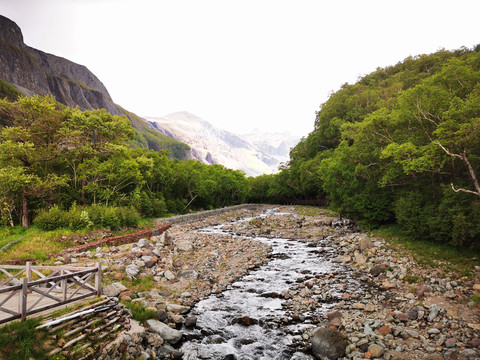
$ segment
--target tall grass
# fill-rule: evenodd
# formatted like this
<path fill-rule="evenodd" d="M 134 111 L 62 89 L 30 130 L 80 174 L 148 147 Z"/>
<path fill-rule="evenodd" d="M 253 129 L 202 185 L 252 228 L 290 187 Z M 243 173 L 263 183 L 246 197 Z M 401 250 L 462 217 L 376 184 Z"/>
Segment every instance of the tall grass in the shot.
<path fill-rule="evenodd" d="M 374 235 L 381 237 L 387 241 L 393 249 L 400 253 L 412 255 L 420 265 L 442 269 L 445 274 L 451 277 L 457 276 L 460 277 L 464 276 L 471 277 L 475 271 L 475 266 L 480 266 L 480 254 L 477 252 L 468 248 L 454 247 L 454 246 L 439 242 L 415 240 L 402 231 L 398 225 L 383 226 L 373 231 Z"/>
<path fill-rule="evenodd" d="M 10 323 L 0 328 L 0 359 L 5 360 L 18 360 L 41 359 L 45 359 L 47 351 L 50 346 L 49 341 L 49 334 L 45 331 L 37 330 L 36 327 L 40 325 L 41 319 L 35 318 L 37 319 L 29 319 L 23 322 L 16 322 Z"/>

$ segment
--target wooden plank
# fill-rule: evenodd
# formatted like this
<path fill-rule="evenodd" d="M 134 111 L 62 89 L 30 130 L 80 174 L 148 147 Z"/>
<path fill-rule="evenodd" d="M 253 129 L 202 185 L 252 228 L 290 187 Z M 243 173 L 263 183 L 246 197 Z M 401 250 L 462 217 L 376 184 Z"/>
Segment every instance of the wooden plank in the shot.
<path fill-rule="evenodd" d="M 3 319 L 0 320 L 0 324 L 3 324 L 20 318 L 21 316 L 22 315 L 18 314 L 14 316 L 13 316 Z"/>
<path fill-rule="evenodd" d="M 54 287 L 50 288 L 47 292 L 43 292 L 37 289 L 30 287 L 30 291 L 31 290 L 38 293 L 42 295 L 33 305 L 32 304 L 28 310 L 29 311 L 31 310 L 45 297 L 51 298 L 50 299 L 59 302 L 57 303 L 62 303 L 62 300 L 48 294 L 54 289 Z"/>
<path fill-rule="evenodd" d="M 3 272 L 9 277 L 1 283 L 0 282 L 0 286 L 2 286 L 7 283 L 13 279 L 18 277 L 20 275 L 25 272 L 25 269 L 21 271 L 14 275 L 2 269 L 0 269 Z"/>
<path fill-rule="evenodd" d="M 89 293 L 77 297 L 73 299 L 68 299 L 67 301 L 63 302 L 60 304 L 54 304 L 46 306 L 41 308 L 35 309 L 29 312 L 28 315 L 30 315 L 38 313 L 44 311 L 49 310 L 56 307 L 80 300 L 97 294 L 93 293 Z"/>
<path fill-rule="evenodd" d="M 77 284 L 81 287 L 79 287 L 71 294 L 70 298 L 72 298 L 77 292 L 83 288 L 87 289 L 88 288 L 84 286 L 88 280 L 92 277 L 93 274 L 91 274 L 86 280 L 84 283 L 80 284 Z M 92 288 L 94 293 L 96 294 L 96 290 L 90 286 L 88 287 Z M 72 277 L 72 281 L 79 283 L 73 278 Z"/>
<path fill-rule="evenodd" d="M 96 291 L 96 288 L 95 288 L 89 284 L 87 282 L 92 278 L 93 274 L 91 274 L 85 279 L 80 279 L 76 277 L 73 277 L 71 278 L 72 282 L 79 286 L 81 287 L 79 288 L 87 288 L 91 290 Z"/>
<path fill-rule="evenodd" d="M 19 289 L 16 290 L 11 292 L 12 293 L 5 298 L 7 299 L 5 299 L 0 303 L 0 307 L 13 297 L 18 291 Z M 21 289 L 21 286 L 20 287 Z"/>
<path fill-rule="evenodd" d="M 95 288 L 98 296 L 101 295 L 102 286 L 101 286 L 102 268 L 102 264 L 99 262 L 97 262 L 96 266 L 98 270 L 96 274 L 95 275 Z"/>
<path fill-rule="evenodd" d="M 85 267 L 65 266 L 50 266 L 36 265 L 31 267 L 34 269 L 41 270 L 57 270 L 61 268 L 65 269 L 63 270 L 79 271 L 87 269 L 95 269 L 95 267 Z M 24 269 L 26 265 L 0 265 L 0 272 L 1 270 L 2 269 Z"/>
<path fill-rule="evenodd" d="M 0 307 L 0 311 L 2 311 L 11 315 L 17 315 L 20 313 L 16 312 L 15 312 L 6 308 L 4 308 Z"/>
<path fill-rule="evenodd" d="M 22 285 L 16 285 L 7 287 L 4 288 L 0 288 L 0 294 L 18 290 L 22 288 Z"/>
<path fill-rule="evenodd" d="M 10 277 L 6 281 L 19 277 L 25 273 L 25 277 L 21 279 L 22 285 L 8 286 L 0 289 L 0 295 L 2 295 L 0 305 L 0 324 L 19 318 L 25 319 L 27 315 L 39 313 L 89 297 L 97 295 L 98 276 L 101 271 L 101 264 L 97 262 L 96 267 L 69 267 L 47 266 L 32 266 L 28 262 L 26 266 L 10 265 L 0 265 L 0 271 Z M 32 278 L 34 273 L 41 279 L 28 282 L 28 278 Z M 52 274 L 46 275 L 40 272 L 40 270 L 47 270 L 52 271 Z M 88 283 L 95 275 L 95 287 Z M 20 269 L 18 273 L 13 275 L 9 272 L 13 269 Z M 18 306 L 18 312 L 15 312 L 11 305 Z M 14 301 L 16 295 L 20 297 L 18 301 Z M 58 297 L 56 293 L 57 289 L 61 291 Z M 8 314 L 12 316 L 3 317 Z M 30 290 L 34 293 L 29 294 Z M 70 281 L 71 286 L 68 285 Z"/>
<path fill-rule="evenodd" d="M 91 273 L 93 274 L 93 273 L 97 272 L 97 268 L 90 268 L 90 269 L 82 271 L 77 272 L 73 274 L 68 274 L 52 277 L 47 278 L 34 281 L 33 281 L 28 285 L 33 286 L 35 286 L 41 284 L 52 282 L 56 282 L 65 278 L 70 278 L 74 276 L 79 276 Z"/>

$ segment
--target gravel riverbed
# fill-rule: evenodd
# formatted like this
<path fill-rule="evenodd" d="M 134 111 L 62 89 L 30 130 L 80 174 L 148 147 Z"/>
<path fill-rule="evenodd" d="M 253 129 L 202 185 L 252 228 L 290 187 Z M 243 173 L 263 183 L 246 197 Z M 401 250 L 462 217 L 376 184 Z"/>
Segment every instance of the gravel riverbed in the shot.
<path fill-rule="evenodd" d="M 150 320 L 144 328 L 132 321 L 130 331 L 120 334 L 115 344 L 104 348 L 98 359 L 140 358 L 145 359 L 184 358 L 179 346 L 188 340 L 189 329 L 197 328 L 196 317 L 189 312 L 196 303 L 212 294 L 219 296 L 232 283 L 273 258 L 270 247 L 264 242 L 258 241 L 254 237 L 290 239 L 305 243 L 316 254 L 331 265 L 331 270 L 320 272 L 308 268 L 289 285 L 288 289 L 261 295 L 280 300 L 285 315 L 277 321 L 292 340 L 295 351 L 306 354 L 306 358 L 385 359 L 480 359 L 480 324 L 479 307 L 471 300 L 472 295 L 480 291 L 479 271 L 468 277 L 445 277 L 442 270 L 421 268 L 412 256 L 401 256 L 386 245 L 384 241 L 359 230 L 347 220 L 341 220 L 326 213 L 310 216 L 299 215 L 296 207 L 282 206 L 272 216 L 256 217 L 270 207 L 266 206 L 255 210 L 240 209 L 187 224 L 173 225 L 167 234 L 116 247 L 109 247 L 63 257 L 64 262 L 86 263 L 101 260 L 106 267 L 105 273 L 112 283 L 104 287 L 104 292 L 121 300 L 136 302 L 157 312 L 158 320 Z M 327 329 L 340 337 L 334 339 L 335 344 L 319 343 L 319 329 Z M 123 285 L 142 278 L 150 288 L 136 293 Z M 221 223 L 229 235 L 195 231 Z M 251 322 L 257 320 L 246 316 L 239 321 Z M 238 358 L 227 354 L 224 359 Z M 248 221 L 237 221 L 243 218 L 252 218 Z M 257 359 L 253 356 L 237 359 Z"/>

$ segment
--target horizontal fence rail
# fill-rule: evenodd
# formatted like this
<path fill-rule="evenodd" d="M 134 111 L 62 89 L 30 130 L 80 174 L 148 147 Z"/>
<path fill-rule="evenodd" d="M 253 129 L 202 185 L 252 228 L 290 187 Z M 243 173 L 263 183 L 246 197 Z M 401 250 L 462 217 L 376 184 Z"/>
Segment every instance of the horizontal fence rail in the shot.
<path fill-rule="evenodd" d="M 0 271 L 7 277 L 0 280 L 0 324 L 19 319 L 24 320 L 28 316 L 92 296 L 99 296 L 101 292 L 101 264 L 97 263 L 95 267 L 51 266 L 33 266 L 28 261 L 25 266 L 17 265 L 0 265 Z"/>

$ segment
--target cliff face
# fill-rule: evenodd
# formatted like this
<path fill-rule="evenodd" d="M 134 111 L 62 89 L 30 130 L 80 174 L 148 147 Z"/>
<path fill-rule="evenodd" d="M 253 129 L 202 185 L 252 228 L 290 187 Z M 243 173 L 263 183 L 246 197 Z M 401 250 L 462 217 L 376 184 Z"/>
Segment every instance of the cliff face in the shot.
<path fill-rule="evenodd" d="M 29 95 L 37 94 L 44 95 L 52 95 L 59 102 L 72 107 L 78 106 L 81 110 L 89 110 L 104 108 L 110 113 L 118 115 L 123 114 L 113 102 L 107 90 L 97 77 L 84 66 L 77 64 L 66 59 L 31 48 L 24 43 L 21 30 L 16 23 L 7 18 L 0 15 L 0 78 L 10 83 L 23 93 Z"/>

